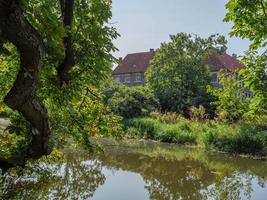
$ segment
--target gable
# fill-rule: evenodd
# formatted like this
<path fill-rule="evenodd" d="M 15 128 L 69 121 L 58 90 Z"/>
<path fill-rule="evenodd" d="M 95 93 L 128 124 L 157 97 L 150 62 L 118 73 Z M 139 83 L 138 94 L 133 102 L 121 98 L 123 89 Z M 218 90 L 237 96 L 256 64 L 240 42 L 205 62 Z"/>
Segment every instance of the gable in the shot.
<path fill-rule="evenodd" d="M 128 54 L 114 70 L 113 73 L 113 75 L 119 74 L 130 73 L 144 73 L 147 69 L 149 67 L 149 63 L 153 58 L 155 54 L 154 51 L 149 51 L 151 52 L 144 52 L 140 53 Z"/>

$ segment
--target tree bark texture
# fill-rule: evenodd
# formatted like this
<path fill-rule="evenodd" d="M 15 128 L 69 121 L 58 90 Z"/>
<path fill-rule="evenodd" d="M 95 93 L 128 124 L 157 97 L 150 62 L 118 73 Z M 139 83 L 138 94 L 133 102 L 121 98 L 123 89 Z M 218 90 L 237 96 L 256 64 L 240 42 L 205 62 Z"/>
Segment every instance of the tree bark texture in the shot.
<path fill-rule="evenodd" d="M 42 63 L 41 63 L 44 51 L 42 40 L 38 32 L 34 29 L 23 15 L 20 5 L 20 0 L 0 0 L 0 37 L 14 44 L 20 54 L 20 68 L 13 86 L 5 98 L 4 101 L 9 107 L 20 112 L 31 125 L 32 126 L 30 134 L 31 140 L 28 148 L 24 156 L 20 155 L 21 159 L 32 158 L 37 159 L 44 155 L 50 154 L 49 141 L 49 137 L 51 130 L 47 111 L 44 105 L 37 96 L 36 89 L 39 78 L 40 70 Z M 14 159 L 10 159 L 7 164 L 0 160 L 0 165 L 16 165 Z"/>
<path fill-rule="evenodd" d="M 75 65 L 73 49 L 72 40 L 72 32 L 71 34 L 73 17 L 74 4 L 74 0 L 60 0 L 61 10 L 63 21 L 65 27 L 67 31 L 66 37 L 64 38 L 65 56 L 63 61 L 59 66 L 57 70 L 59 79 L 60 79 L 62 85 L 63 83 L 67 84 L 69 80 L 69 70 Z"/>

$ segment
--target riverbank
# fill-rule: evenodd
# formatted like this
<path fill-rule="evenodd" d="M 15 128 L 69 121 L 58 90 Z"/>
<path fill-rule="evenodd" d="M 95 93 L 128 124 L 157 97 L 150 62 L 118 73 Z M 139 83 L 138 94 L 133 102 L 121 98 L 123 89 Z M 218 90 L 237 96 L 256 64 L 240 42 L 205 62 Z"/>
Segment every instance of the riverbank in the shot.
<path fill-rule="evenodd" d="M 244 123 L 228 124 L 222 124 L 212 120 L 208 120 L 200 122 L 187 120 L 188 119 L 181 118 L 174 121 L 164 121 L 150 117 L 140 118 L 129 119 L 124 121 L 124 128 L 126 133 L 125 138 L 138 138 L 155 140 L 157 141 L 171 143 L 186 145 L 192 145 L 208 149 L 235 154 L 240 154 L 252 156 L 263 157 L 267 157 L 267 130 L 266 126 L 253 125 Z"/>

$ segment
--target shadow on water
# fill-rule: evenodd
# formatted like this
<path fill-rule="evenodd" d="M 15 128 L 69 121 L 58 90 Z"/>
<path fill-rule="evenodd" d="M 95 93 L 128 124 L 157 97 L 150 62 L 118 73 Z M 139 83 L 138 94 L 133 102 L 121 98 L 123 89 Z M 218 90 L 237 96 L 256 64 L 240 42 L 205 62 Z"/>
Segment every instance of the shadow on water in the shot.
<path fill-rule="evenodd" d="M 112 194 L 116 193 L 120 193 L 119 197 L 122 199 L 135 199 L 126 191 L 121 191 L 115 188 L 122 188 L 137 193 L 143 193 L 142 198 L 147 199 L 161 200 L 184 199 L 196 200 L 201 199 L 265 199 L 267 192 L 267 163 L 263 161 L 246 158 L 234 157 L 224 154 L 210 153 L 200 150 L 174 146 L 142 143 L 127 145 L 104 145 L 105 153 L 94 156 L 76 152 L 67 152 L 64 159 L 55 163 L 43 164 L 39 164 L 40 170 L 36 172 L 13 179 L 5 193 L 5 197 L 9 199 L 100 199 L 106 197 L 112 199 Z M 126 188 L 130 183 L 136 181 L 135 176 L 140 178 L 142 186 L 140 191 L 135 187 Z M 123 179 L 118 179 L 119 171 L 127 174 Z M 111 190 L 105 189 L 107 184 L 111 184 Z"/>

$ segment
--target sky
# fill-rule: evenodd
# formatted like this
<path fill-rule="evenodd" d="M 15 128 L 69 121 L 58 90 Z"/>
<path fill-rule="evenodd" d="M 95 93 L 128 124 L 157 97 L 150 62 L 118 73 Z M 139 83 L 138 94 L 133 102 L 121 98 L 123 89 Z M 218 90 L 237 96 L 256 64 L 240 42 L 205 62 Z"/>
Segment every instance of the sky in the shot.
<path fill-rule="evenodd" d="M 152 48 L 159 48 L 161 43 L 169 41 L 169 35 L 173 35 L 180 32 L 193 33 L 205 38 L 216 33 L 226 36 L 228 43 L 228 48 L 227 53 L 241 55 L 248 48 L 249 42 L 238 38 L 230 38 L 228 34 L 231 30 L 233 24 L 224 22 L 222 21 L 227 11 L 225 7 L 227 0 L 113 0 L 113 16 L 110 22 L 117 30 L 121 36 L 113 42 L 119 51 L 114 53 L 115 58 L 124 57 L 127 53 L 144 52 Z"/>

